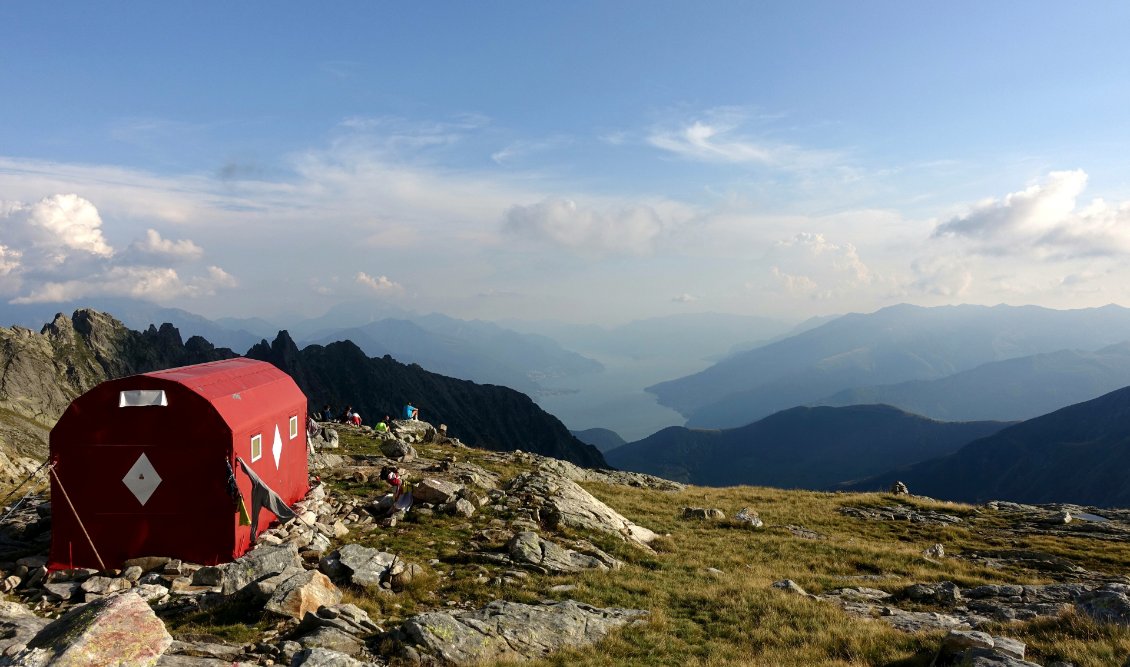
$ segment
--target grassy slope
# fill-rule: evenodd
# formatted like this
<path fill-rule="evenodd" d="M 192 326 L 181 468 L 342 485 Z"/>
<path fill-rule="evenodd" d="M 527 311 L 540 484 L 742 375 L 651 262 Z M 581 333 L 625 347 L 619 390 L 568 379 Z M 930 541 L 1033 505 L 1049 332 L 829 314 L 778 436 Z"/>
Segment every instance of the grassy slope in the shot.
<path fill-rule="evenodd" d="M 967 523 L 956 527 L 870 522 L 842 516 L 837 510 L 845 504 L 890 504 L 890 498 L 879 494 L 840 494 L 747 487 L 714 488 L 692 487 L 677 493 L 586 483 L 590 492 L 632 520 L 670 537 L 662 539 L 658 553 L 650 554 L 607 536 L 541 533 L 555 540 L 584 537 L 628 563 L 621 571 L 557 577 L 533 574 L 517 583 L 491 587 L 477 578 L 501 575 L 500 567 L 470 562 L 461 555 L 472 534 L 496 518 L 488 505 L 471 519 L 413 515 L 390 531 L 354 532 L 343 540 L 380 547 L 424 565 L 429 575 L 402 595 L 370 595 L 358 590 L 346 590 L 346 600 L 366 609 L 386 629 L 413 613 L 465 603 L 477 607 L 496 597 L 525 602 L 568 597 L 596 605 L 650 609 L 651 621 L 613 635 L 597 646 L 558 654 L 531 665 L 853 665 L 928 666 L 942 633 L 910 635 L 889 628 L 885 623 L 851 618 L 834 606 L 770 589 L 771 582 L 790 577 L 812 593 L 848 586 L 867 586 L 897 592 L 911 583 L 950 580 L 966 587 L 986 583 L 1053 583 L 1038 572 L 1012 569 L 994 570 L 952 557 L 936 562 L 921 557 L 922 550 L 939 541 L 949 554 L 997 549 L 1029 549 L 1055 554 L 1089 569 L 1120 573 L 1130 561 L 1130 545 L 1075 538 L 1019 537 L 1006 533 L 993 515 L 970 506 L 917 500 L 911 503 L 966 517 Z M 1029 658 L 1042 663 L 1053 659 L 1070 660 L 1080 667 L 1120 664 L 1130 653 L 1130 629 L 1102 626 L 1073 615 L 1056 620 L 1001 626 L 994 631 L 1029 643 Z M 254 618 L 219 610 L 195 617 L 170 629 L 178 636 L 219 636 L 254 638 Z M 730 516 L 744 506 L 759 512 L 767 527 L 759 531 L 678 518 L 678 507 L 690 505 L 721 508 Z M 510 478 L 521 470 L 502 455 L 478 450 L 459 450 L 456 454 Z M 385 491 L 351 481 L 334 481 L 335 494 L 370 498 Z M 371 442 L 343 432 L 343 445 L 348 452 L 375 454 Z M 783 526 L 795 523 L 827 535 L 828 539 L 815 541 L 794 537 Z M 453 454 L 451 449 L 422 447 L 421 455 L 440 459 Z M 546 589 L 561 582 L 579 584 L 572 593 L 550 594 Z M 872 582 L 851 577 L 877 574 L 894 576 Z"/>

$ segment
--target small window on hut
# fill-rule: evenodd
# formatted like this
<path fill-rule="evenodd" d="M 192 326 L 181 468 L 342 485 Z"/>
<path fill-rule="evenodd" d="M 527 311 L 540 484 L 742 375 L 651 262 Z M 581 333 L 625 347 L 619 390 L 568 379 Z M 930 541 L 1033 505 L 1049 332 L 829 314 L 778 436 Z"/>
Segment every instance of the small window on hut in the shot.
<path fill-rule="evenodd" d="M 298 436 L 298 420 L 297 416 L 291 416 L 289 423 L 289 430 L 290 438 L 293 439 Z"/>
<path fill-rule="evenodd" d="M 120 392 L 119 403 L 119 407 L 165 406 L 168 406 L 166 394 L 164 390 L 128 390 Z"/>
<path fill-rule="evenodd" d="M 251 437 L 251 460 L 254 462 L 261 458 L 262 454 L 262 436 L 258 434 Z"/>

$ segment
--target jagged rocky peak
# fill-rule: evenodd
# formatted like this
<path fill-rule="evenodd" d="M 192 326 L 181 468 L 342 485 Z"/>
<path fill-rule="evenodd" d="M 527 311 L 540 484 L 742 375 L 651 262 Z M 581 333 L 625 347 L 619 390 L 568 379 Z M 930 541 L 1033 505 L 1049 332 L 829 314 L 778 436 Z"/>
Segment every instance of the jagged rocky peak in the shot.
<path fill-rule="evenodd" d="M 43 326 L 40 333 L 53 339 L 66 338 L 73 338 L 75 331 L 71 319 L 60 312 L 56 314 L 53 320 Z"/>
<path fill-rule="evenodd" d="M 125 329 L 125 325 L 110 315 L 88 308 L 84 308 L 75 311 L 71 318 L 75 330 L 87 336 L 89 336 L 99 330 L 104 328 L 113 329 Z"/>
<path fill-rule="evenodd" d="M 112 378 L 236 356 L 229 350 L 216 348 L 202 338 L 182 344 L 179 331 L 168 323 L 141 333 L 131 330 L 113 316 L 91 309 L 79 309 L 69 316 L 59 313 L 37 333 L 21 327 L 0 328 L 0 405 L 6 412 L 0 415 L 0 454 L 45 456 L 48 431 L 74 398 L 104 381 Z"/>

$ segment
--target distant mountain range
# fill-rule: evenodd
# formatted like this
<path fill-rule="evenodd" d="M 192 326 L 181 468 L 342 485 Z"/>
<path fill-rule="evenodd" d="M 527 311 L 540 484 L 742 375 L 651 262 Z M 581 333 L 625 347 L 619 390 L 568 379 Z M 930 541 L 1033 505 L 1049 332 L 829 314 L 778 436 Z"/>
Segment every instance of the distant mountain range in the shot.
<path fill-rule="evenodd" d="M 1091 309 L 1060 311 L 1031 306 L 954 306 L 926 308 L 903 304 L 872 313 L 846 315 L 799 334 L 729 357 L 699 373 L 647 387 L 661 402 L 688 417 L 687 426 L 725 428 L 741 426 L 785 408 L 827 400 L 839 403 L 854 400 L 836 394 L 858 388 L 943 378 L 995 361 L 1065 350 L 1093 350 L 1130 340 L 1130 310 L 1115 306 Z M 864 394 L 858 400 L 872 400 Z"/>
<path fill-rule="evenodd" d="M 928 419 L 888 406 L 869 405 L 845 407 L 800 407 L 782 411 L 741 428 L 709 431 L 670 427 L 644 439 L 604 452 L 611 466 L 701 485 L 722 486 L 745 484 L 790 488 L 827 489 L 843 482 L 871 476 L 874 472 L 951 453 L 973 440 L 992 434 L 1008 425 L 1000 422 L 946 423 Z"/>
<path fill-rule="evenodd" d="M 559 342 L 569 349 L 596 356 L 606 355 L 637 360 L 647 360 L 660 364 L 676 359 L 717 360 L 731 354 L 735 349 L 761 344 L 790 330 L 790 324 L 766 317 L 705 312 L 681 314 L 646 318 L 611 327 L 546 321 L 503 320 L 499 324 L 521 332 L 541 334 Z"/>
<path fill-rule="evenodd" d="M 978 502 L 996 499 L 1030 503 L 1058 502 L 1109 507 L 1130 507 L 1130 486 L 1126 482 L 1126 471 L 1130 469 L 1130 386 L 1087 401 L 1011 426 L 992 435 L 972 442 L 950 455 L 881 474 L 873 478 L 843 486 L 848 490 L 874 490 L 888 487 L 895 479 L 905 482 L 913 493 L 944 499 Z"/>
<path fill-rule="evenodd" d="M 503 385 L 527 393 L 537 393 L 545 380 L 558 380 L 586 373 L 600 372 L 603 368 L 600 363 L 564 349 L 548 337 L 529 334 L 521 334 L 487 322 L 459 320 L 435 314 L 411 319 L 384 319 L 353 328 L 334 330 L 311 342 L 323 345 L 348 339 L 358 345 L 367 355 L 377 357 L 389 355 L 405 363 L 417 363 L 433 372 L 482 383 Z"/>
<path fill-rule="evenodd" d="M 989 419 L 1019 421 L 1045 414 L 1062 407 L 1094 398 L 1130 384 L 1130 343 L 1122 343 L 1093 352 L 1066 350 L 993 362 L 937 380 L 921 380 L 889 385 L 850 389 L 821 400 L 815 404 L 838 406 L 874 403 L 889 404 L 917 414 L 948 421 L 967 421 Z"/>
<path fill-rule="evenodd" d="M 519 333 L 488 322 L 461 320 L 438 314 L 418 315 L 380 303 L 352 302 L 335 306 L 319 318 L 295 318 L 296 341 L 302 345 L 352 340 L 370 356 L 389 355 L 406 363 L 417 363 L 433 372 L 485 384 L 499 384 L 533 395 L 544 389 L 544 383 L 602 371 L 601 363 L 566 350 L 546 336 Z M 70 312 L 85 307 L 111 313 L 128 327 L 141 331 L 154 323 L 169 323 L 187 337 L 200 336 L 218 346 L 244 351 L 264 339 L 271 339 L 284 326 L 259 318 L 221 318 L 214 321 L 183 310 L 126 298 L 105 298 L 79 304 L 0 304 L 0 321 L 36 329 L 59 312 Z"/>

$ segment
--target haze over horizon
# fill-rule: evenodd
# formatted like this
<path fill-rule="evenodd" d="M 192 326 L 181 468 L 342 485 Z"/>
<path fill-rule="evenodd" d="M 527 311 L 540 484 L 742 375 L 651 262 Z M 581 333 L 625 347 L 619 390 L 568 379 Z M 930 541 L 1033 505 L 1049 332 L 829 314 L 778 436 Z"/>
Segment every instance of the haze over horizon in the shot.
<path fill-rule="evenodd" d="M 1120 47 L 1130 8 L 1116 2 L 1077 7 L 1055 3 L 728 3 L 463 3 L 308 6 L 204 3 L 104 6 L 67 2 L 0 4 L 6 34 L 0 53 L 0 298 L 19 305 L 125 295 L 212 316 L 317 315 L 336 303 L 368 297 L 414 310 L 485 319 L 543 319 L 606 324 L 686 312 L 756 314 L 794 322 L 813 315 L 874 310 L 892 304 L 1036 304 L 1056 308 L 1130 304 L 1130 117 L 1130 73 Z"/>

